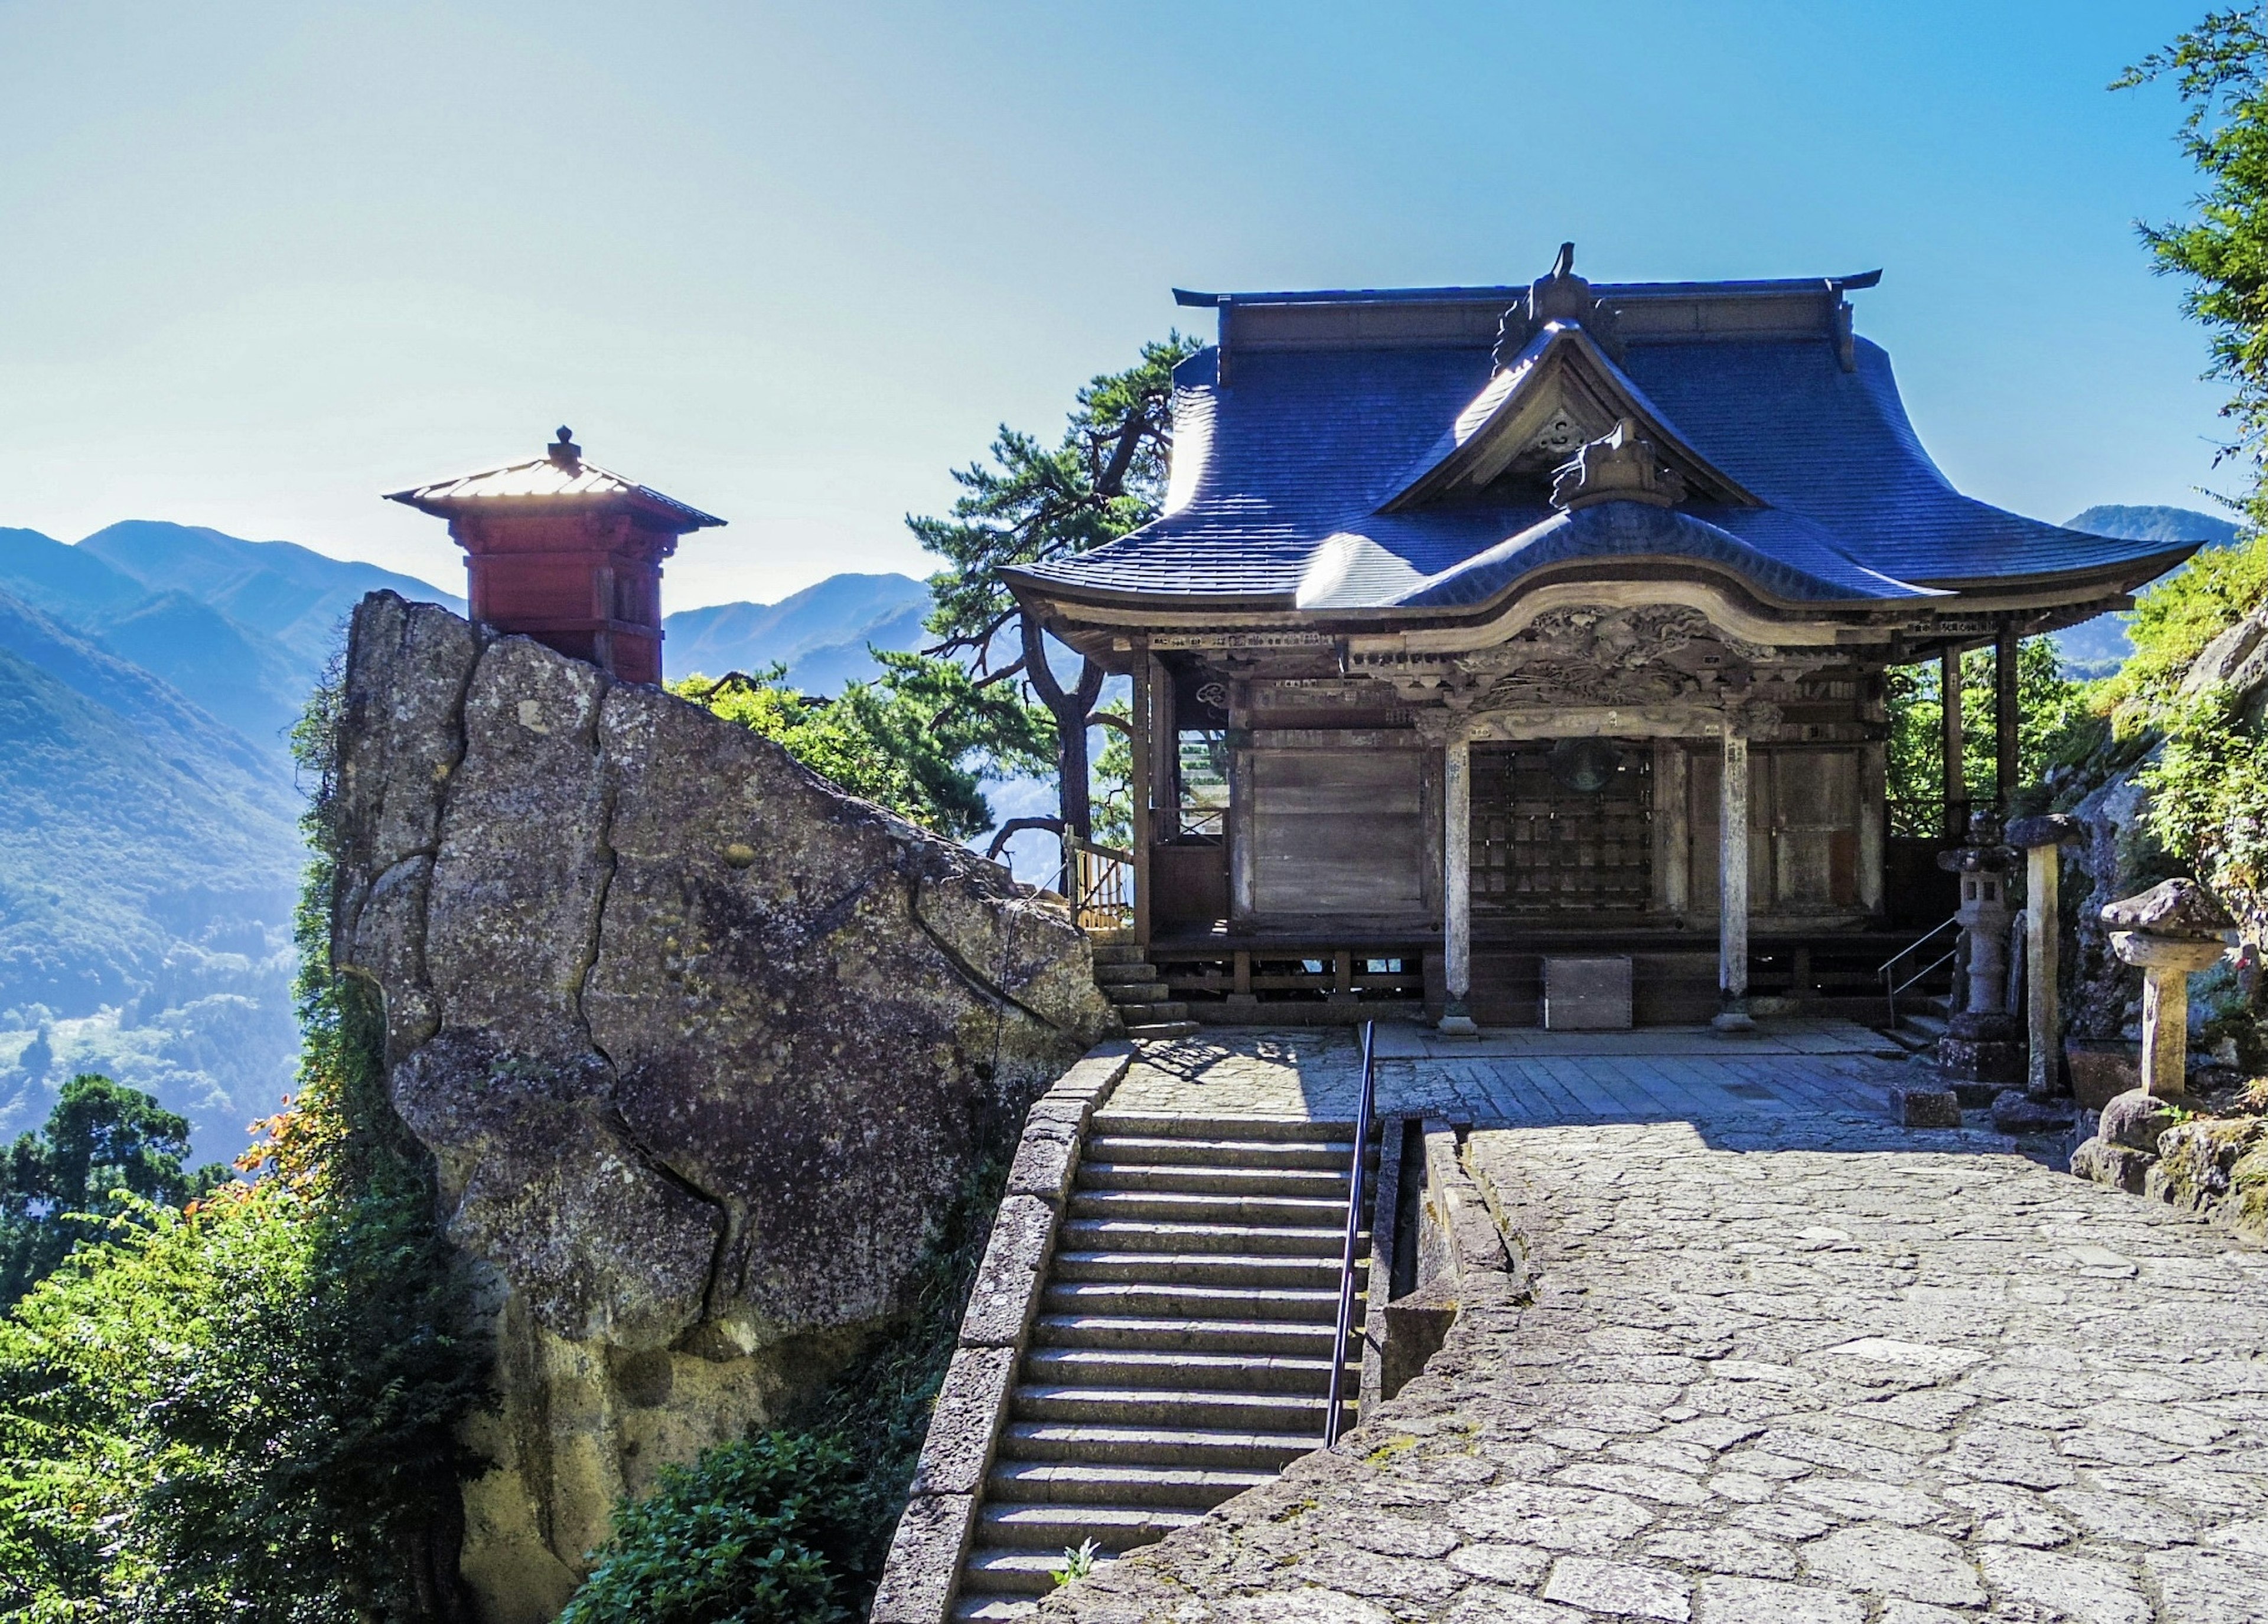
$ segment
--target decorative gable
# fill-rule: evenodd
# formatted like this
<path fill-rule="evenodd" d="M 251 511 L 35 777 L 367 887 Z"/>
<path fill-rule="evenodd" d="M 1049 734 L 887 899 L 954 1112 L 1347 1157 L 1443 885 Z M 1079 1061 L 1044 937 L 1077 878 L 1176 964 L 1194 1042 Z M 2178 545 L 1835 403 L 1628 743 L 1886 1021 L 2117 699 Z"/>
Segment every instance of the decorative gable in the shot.
<path fill-rule="evenodd" d="M 1460 415 L 1451 430 L 1379 511 L 1402 511 L 1445 501 L 1473 499 L 1485 492 L 1518 501 L 1546 498 L 1559 469 L 1586 445 L 1606 438 L 1626 423 L 1652 446 L 1661 465 L 1681 480 L 1685 491 L 1696 499 L 1731 506 L 1762 507 L 1762 502 L 1693 449 L 1580 325 L 1548 320 Z"/>

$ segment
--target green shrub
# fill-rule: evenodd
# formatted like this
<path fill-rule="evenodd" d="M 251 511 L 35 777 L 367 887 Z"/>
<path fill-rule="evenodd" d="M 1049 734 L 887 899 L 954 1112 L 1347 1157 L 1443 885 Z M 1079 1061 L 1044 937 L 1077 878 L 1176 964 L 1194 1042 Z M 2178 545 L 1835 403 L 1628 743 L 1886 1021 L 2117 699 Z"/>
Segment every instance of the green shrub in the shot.
<path fill-rule="evenodd" d="M 852 1619 L 850 1577 L 865 1511 L 853 1456 L 832 1439 L 776 1429 L 710 1449 L 690 1466 L 664 1468 L 651 1496 L 617 1507 L 603 1559 L 563 1613 L 560 1624 L 833 1624 Z"/>

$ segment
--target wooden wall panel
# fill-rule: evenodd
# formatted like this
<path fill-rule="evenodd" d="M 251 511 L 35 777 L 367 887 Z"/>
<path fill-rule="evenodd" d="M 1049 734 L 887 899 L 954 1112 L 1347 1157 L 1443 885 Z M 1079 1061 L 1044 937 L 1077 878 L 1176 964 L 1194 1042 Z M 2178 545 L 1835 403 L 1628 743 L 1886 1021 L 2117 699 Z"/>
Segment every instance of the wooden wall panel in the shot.
<path fill-rule="evenodd" d="M 1251 836 L 1255 913 L 1263 916 L 1416 914 L 1424 907 L 1423 753 L 1410 750 L 1256 749 L 1251 753 Z"/>

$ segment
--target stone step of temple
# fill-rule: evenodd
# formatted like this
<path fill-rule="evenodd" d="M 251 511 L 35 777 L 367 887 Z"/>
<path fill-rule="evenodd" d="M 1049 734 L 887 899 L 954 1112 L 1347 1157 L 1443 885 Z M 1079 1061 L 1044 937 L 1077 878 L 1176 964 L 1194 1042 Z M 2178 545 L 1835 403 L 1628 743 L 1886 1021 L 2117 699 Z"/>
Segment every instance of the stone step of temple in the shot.
<path fill-rule="evenodd" d="M 1116 1003 L 1121 1018 L 1127 1026 L 1169 1024 L 1178 1025 L 1189 1022 L 1189 1007 L 1185 1001 L 1154 1001 Z"/>
<path fill-rule="evenodd" d="M 1042 1303 L 996 1442 L 974 1543 L 961 1572 L 954 1619 L 1026 1617 L 1064 1572 L 1160 1539 L 1321 1444 L 1335 1363 L 1349 1422 L 1359 1382 L 1364 1279 L 1356 1280 L 1354 1322 L 1343 1338 L 1337 1328 L 1351 1135 L 1347 1125 L 1289 1118 L 1185 1117 L 1103 1110 L 1095 1114 L 1044 1284 Z M 1358 1255 L 1367 1258 L 1368 1236 L 1358 1231 Z"/>
<path fill-rule="evenodd" d="M 1058 1240 L 1059 1247 L 1079 1250 L 1187 1253 L 1231 1252 L 1338 1259 L 1344 1246 L 1343 1230 L 1335 1231 L 1307 1226 L 1189 1224 L 1144 1220 L 1076 1218 L 1066 1222 Z M 1268 1183 L 1280 1176 L 1256 1172 L 1256 1182 Z M 1168 1187 L 1185 1192 L 1189 1186 L 1178 1184 Z"/>
<path fill-rule="evenodd" d="M 1201 1030 L 1199 1023 L 1193 1020 L 1147 1021 L 1127 1024 L 1124 1027 L 1125 1034 L 1131 1039 L 1151 1040 L 1174 1040 L 1196 1035 Z"/>
<path fill-rule="evenodd" d="M 1345 1198 L 1251 1194 L 1233 1188 L 1223 1192 L 1142 1189 L 1098 1189 L 1081 1187 L 1074 1189 L 1069 1209 L 1071 1216 L 1083 1218 L 1147 1220 L 1194 1224 L 1317 1228 L 1327 1231 L 1344 1229 Z"/>
<path fill-rule="evenodd" d="M 1152 980 L 1121 982 L 1098 982 L 1099 986 L 1108 999 L 1123 1012 L 1132 1007 L 1149 1006 L 1171 1002 L 1171 990 L 1164 982 Z M 1148 966 L 1137 966 L 1137 970 L 1147 970 Z"/>
<path fill-rule="evenodd" d="M 1318 1395 L 1327 1392 L 1330 1366 L 1329 1358 L 1139 1348 L 1101 1348 L 1065 1346 L 1037 1348 L 1024 1360 L 1024 1377 L 1035 1384 L 1057 1386 L 1088 1385 L 1149 1388 L 1176 1381 L 1185 1388 L 1300 1393 Z"/>
<path fill-rule="evenodd" d="M 1149 1316 L 1072 1312 L 1043 1316 L 1035 1331 L 1035 1339 L 1057 1348 L 1175 1351 L 1197 1354 L 1245 1354 L 1273 1358 L 1293 1357 L 1328 1361 L 1333 1326 L 1329 1321 L 1218 1316 Z"/>
<path fill-rule="evenodd" d="M 1138 964 L 1145 961 L 1147 950 L 1130 941 L 1123 944 L 1094 943 L 1091 944 L 1092 961 L 1100 971 L 1103 967 Z"/>
<path fill-rule="evenodd" d="M 1152 1282 L 1233 1287 L 1314 1287 L 1336 1290 L 1341 1261 L 1335 1256 L 1244 1254 L 1227 1253 L 1181 1253 L 1079 1250 L 1057 1253 L 1056 1279 L 1075 1282 Z"/>
<path fill-rule="evenodd" d="M 1133 1137 L 1195 1141 L 1211 1145 L 1245 1145 L 1256 1142 L 1301 1143 L 1325 1143 L 1338 1148 L 1343 1164 L 1352 1150 L 1351 1126 L 1344 1121 L 1321 1121 L 1301 1117 L 1252 1115 L 1205 1117 L 1105 1109 L 1092 1117 L 1093 1131 L 1099 1138 Z M 1226 1165 L 1241 1165 L 1241 1151 L 1225 1151 L 1207 1157 Z"/>
<path fill-rule="evenodd" d="M 1108 962 L 1098 961 L 1094 966 L 1094 977 L 1099 986 L 1110 993 L 1124 984 L 1149 982 L 1158 980 L 1159 971 L 1155 965 L 1141 958 L 1117 959 Z"/>
<path fill-rule="evenodd" d="M 1346 1165 L 1222 1167 L 1197 1165 L 1151 1165 L 1086 1162 L 1079 1166 L 1079 1184 L 1086 1188 L 1198 1192 L 1231 1190 L 1255 1194 L 1344 1197 Z"/>
<path fill-rule="evenodd" d="M 987 1503 L 1032 1502 L 1112 1506 L 1138 1503 L 1164 1509 L 1209 1510 L 1234 1495 L 1272 1481 L 1275 1472 L 1034 1460 L 998 1464 L 987 1478 Z"/>

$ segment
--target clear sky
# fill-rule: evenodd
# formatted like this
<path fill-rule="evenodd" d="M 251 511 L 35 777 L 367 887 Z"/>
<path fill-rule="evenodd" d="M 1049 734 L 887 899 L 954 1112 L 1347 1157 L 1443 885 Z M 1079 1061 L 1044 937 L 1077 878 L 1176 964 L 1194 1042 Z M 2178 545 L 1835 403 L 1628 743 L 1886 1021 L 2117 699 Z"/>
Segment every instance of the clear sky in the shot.
<path fill-rule="evenodd" d="M 2107 92 L 2119 69 L 2195 20 L 2205 0 L 1591 0 L 1590 4 L 681 4 L 0 1 L 0 519 L 71 540 L 122 518 L 170 518 L 379 562 L 462 590 L 460 558 L 436 521 L 376 500 L 379 491 L 534 452 L 565 422 L 593 459 L 731 520 L 686 542 L 667 578 L 668 606 L 772 598 L 843 570 L 926 571 L 901 517 L 940 507 L 1001 420 L 1056 432 L 1073 388 L 1177 320 L 1168 290 L 1525 282 L 1567 237 L 1599 280 L 1887 273 L 1855 298 L 1860 330 L 1889 348 L 1925 444 L 1962 489 L 2018 511 L 2058 521 L 2097 501 L 2206 505 L 2220 397 L 2175 283 L 2153 276 L 2132 223 L 2178 214 L 2193 192 L 2167 92 Z"/>

